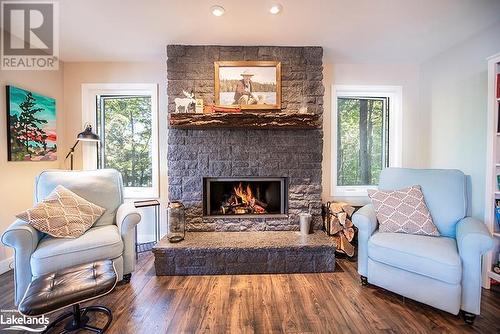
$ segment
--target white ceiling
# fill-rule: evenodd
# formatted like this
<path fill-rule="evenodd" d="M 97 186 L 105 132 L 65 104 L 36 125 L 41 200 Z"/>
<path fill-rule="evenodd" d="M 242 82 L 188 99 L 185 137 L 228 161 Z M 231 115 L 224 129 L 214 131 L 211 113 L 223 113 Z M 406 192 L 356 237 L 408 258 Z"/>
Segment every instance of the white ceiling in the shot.
<path fill-rule="evenodd" d="M 60 44 L 61 58 L 65 61 L 134 61 L 160 59 L 165 53 L 165 45 L 170 44 L 266 45 L 317 45 L 325 47 L 325 53 L 337 63 L 348 62 L 391 63 L 418 63 L 470 37 L 500 20 L 500 0 L 276 0 L 284 6 L 281 14 L 274 16 L 267 12 L 272 0 L 60 0 Z M 227 13 L 221 17 L 214 17 L 208 9 L 216 3 L 225 7 Z"/>

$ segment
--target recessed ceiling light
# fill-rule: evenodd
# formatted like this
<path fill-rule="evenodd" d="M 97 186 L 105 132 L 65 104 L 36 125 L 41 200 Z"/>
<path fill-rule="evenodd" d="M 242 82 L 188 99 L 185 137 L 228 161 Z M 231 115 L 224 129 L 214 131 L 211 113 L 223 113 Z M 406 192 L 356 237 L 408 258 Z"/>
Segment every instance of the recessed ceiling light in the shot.
<path fill-rule="evenodd" d="M 269 12 L 274 15 L 275 15 L 280 13 L 282 9 L 283 8 L 281 4 L 274 4 L 270 7 Z"/>
<path fill-rule="evenodd" d="M 214 16 L 220 17 L 220 16 L 224 15 L 225 11 L 225 10 L 222 6 L 218 5 L 215 5 L 210 8 L 211 12 Z"/>

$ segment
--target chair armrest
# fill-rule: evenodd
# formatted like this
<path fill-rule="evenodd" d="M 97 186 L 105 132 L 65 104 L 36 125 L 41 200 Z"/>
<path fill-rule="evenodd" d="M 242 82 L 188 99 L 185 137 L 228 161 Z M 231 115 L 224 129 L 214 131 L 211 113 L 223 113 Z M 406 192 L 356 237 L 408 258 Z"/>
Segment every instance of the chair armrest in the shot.
<path fill-rule="evenodd" d="M 141 215 L 132 203 L 123 203 L 118 209 L 116 215 L 116 223 L 123 239 L 127 235 L 129 231 L 132 231 L 135 227 L 141 220 Z"/>
<path fill-rule="evenodd" d="M 457 223 L 456 232 L 456 237 L 458 249 L 461 257 L 466 256 L 472 253 L 476 255 L 481 255 L 493 247 L 493 239 L 485 224 L 478 220 L 471 217 L 466 217 Z"/>
<path fill-rule="evenodd" d="M 116 216 L 116 223 L 120 232 L 124 247 L 123 252 L 123 274 L 126 275 L 131 273 L 135 270 L 136 256 L 136 242 L 134 229 L 141 220 L 141 215 L 132 203 L 124 203 L 118 208 Z"/>
<path fill-rule="evenodd" d="M 370 204 L 361 208 L 353 214 L 352 220 L 353 224 L 358 228 L 358 273 L 363 276 L 368 277 L 368 242 L 370 238 L 378 226 L 376 215 L 372 205 Z"/>
<path fill-rule="evenodd" d="M 2 235 L 1 239 L 3 244 L 12 248 L 17 249 L 31 250 L 30 253 L 32 253 L 37 247 L 38 243 L 43 236 L 43 234 L 34 228 L 28 223 L 22 220 L 18 219 L 8 227 Z"/>
<path fill-rule="evenodd" d="M 3 234 L 1 240 L 4 245 L 14 248 L 15 252 L 14 260 L 15 290 L 15 305 L 19 304 L 32 278 L 32 274 L 30 262 L 32 254 L 36 249 L 40 240 L 43 238 L 44 234 L 35 229 L 27 222 L 18 219 L 12 224 L 11 224 Z"/>
<path fill-rule="evenodd" d="M 475 314 L 480 314 L 481 293 L 482 279 L 481 256 L 487 251 L 493 247 L 493 239 L 490 233 L 484 223 L 476 219 L 470 217 L 466 217 L 457 223 L 456 230 L 456 235 L 457 245 L 462 264 L 462 287 L 461 310 Z"/>
<path fill-rule="evenodd" d="M 372 203 L 364 206 L 354 213 L 352 220 L 353 224 L 358 228 L 360 232 L 365 233 L 369 236 L 371 236 L 378 226 L 378 222 L 376 216 L 375 210 L 373 208 Z"/>

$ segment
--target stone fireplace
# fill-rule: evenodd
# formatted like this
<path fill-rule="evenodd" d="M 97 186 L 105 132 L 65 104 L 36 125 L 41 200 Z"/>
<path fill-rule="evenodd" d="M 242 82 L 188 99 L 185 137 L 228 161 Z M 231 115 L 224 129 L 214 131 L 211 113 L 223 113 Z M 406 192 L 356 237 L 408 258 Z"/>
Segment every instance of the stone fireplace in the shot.
<path fill-rule="evenodd" d="M 302 212 L 312 212 L 314 229 L 321 228 L 321 193 L 323 132 L 321 126 L 313 129 L 268 129 L 202 128 L 192 129 L 168 128 L 168 176 L 169 200 L 181 200 L 186 207 L 187 230 L 204 232 L 219 231 L 275 231 L 298 230 L 298 214 Z M 191 91 L 206 104 L 214 104 L 214 62 L 226 60 L 267 60 L 280 61 L 282 68 L 282 113 L 297 113 L 300 107 L 307 106 L 308 112 L 317 115 L 322 120 L 324 88 L 322 82 L 322 47 L 216 46 L 199 46 L 169 45 L 167 49 L 168 104 L 169 114 L 175 111 L 174 98 L 183 96 L 182 91 Z M 228 201 L 235 187 L 239 187 L 240 180 L 245 193 L 250 181 L 250 190 L 255 197 L 259 191 L 258 201 L 265 205 L 254 204 L 251 208 L 240 208 L 237 215 Z M 206 189 L 208 181 L 217 188 L 219 198 L 208 203 Z M 266 182 L 279 175 L 279 192 L 276 185 L 266 190 L 263 183 L 257 189 L 258 182 Z M 268 194 L 274 191 L 283 196 L 278 202 L 266 203 Z M 239 181 L 229 186 L 223 183 L 230 180 Z M 230 214 L 220 211 L 224 205 Z"/>

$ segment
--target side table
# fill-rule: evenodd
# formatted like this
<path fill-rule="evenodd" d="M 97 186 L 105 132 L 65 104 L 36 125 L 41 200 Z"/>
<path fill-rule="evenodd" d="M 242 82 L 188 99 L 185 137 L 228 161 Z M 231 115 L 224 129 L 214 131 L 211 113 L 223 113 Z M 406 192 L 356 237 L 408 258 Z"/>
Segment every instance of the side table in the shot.
<path fill-rule="evenodd" d="M 139 243 L 137 241 L 137 227 L 136 225 L 135 232 L 136 257 L 137 258 L 139 253 L 143 252 L 150 251 L 155 244 L 160 240 L 160 217 L 159 213 L 160 207 L 160 202 L 157 200 L 142 200 L 133 202 L 136 208 L 143 208 L 152 207 L 154 208 L 155 226 L 155 240 L 151 242 Z"/>

